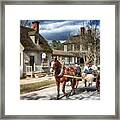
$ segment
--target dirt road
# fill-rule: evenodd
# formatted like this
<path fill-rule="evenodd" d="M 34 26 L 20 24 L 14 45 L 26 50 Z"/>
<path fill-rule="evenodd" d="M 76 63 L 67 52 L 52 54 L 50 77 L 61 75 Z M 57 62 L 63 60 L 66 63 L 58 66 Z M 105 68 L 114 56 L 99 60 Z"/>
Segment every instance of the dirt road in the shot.
<path fill-rule="evenodd" d="M 60 90 L 60 100 L 100 100 L 100 93 L 97 92 L 95 87 L 95 83 L 94 82 L 92 87 L 84 87 L 84 84 L 83 83 L 79 83 L 77 90 L 76 88 L 76 93 L 75 95 L 71 95 L 71 88 L 70 83 L 67 83 L 66 87 L 66 91 L 68 94 L 67 96 L 63 96 L 63 94 Z M 22 94 L 20 97 L 21 100 L 56 100 L 57 90 L 56 91 L 56 86 L 48 88 L 46 88 L 38 91 L 30 92 L 31 93 Z"/>

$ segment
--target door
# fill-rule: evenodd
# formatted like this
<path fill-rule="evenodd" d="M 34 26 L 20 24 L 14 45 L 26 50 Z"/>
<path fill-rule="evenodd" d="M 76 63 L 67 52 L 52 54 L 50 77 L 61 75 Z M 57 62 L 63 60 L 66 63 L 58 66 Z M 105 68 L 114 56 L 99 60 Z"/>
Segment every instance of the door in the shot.
<path fill-rule="evenodd" d="M 82 58 L 80 58 L 80 64 L 84 64 L 84 59 Z"/>
<path fill-rule="evenodd" d="M 80 62 L 80 57 L 77 57 L 77 63 L 79 66 Z"/>
<path fill-rule="evenodd" d="M 34 71 L 34 56 L 30 56 L 30 66 L 32 66 L 32 71 Z"/>

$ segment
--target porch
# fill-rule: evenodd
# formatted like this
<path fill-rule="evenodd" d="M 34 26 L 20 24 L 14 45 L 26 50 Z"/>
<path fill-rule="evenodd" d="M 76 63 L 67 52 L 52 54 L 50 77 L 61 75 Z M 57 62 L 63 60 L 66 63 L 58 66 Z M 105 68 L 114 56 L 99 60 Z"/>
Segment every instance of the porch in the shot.
<path fill-rule="evenodd" d="M 49 74 L 50 74 L 50 67 L 46 64 L 44 62 L 44 65 L 35 65 L 34 63 L 34 67 L 29 65 L 26 66 L 26 69 L 24 73 L 24 77 L 38 78 L 44 77 Z"/>

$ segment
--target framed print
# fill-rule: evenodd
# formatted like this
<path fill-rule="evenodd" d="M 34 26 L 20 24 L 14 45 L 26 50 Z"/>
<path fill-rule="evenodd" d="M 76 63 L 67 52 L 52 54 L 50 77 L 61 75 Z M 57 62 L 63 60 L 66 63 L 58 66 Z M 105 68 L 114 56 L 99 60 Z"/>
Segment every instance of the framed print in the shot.
<path fill-rule="evenodd" d="M 1 118 L 4 119 L 119 119 L 119 42 L 119 2 L 115 1 L 74 1 L 70 0 L 70 1 L 14 1 L 5 1 L 1 3 L 1 45 Z"/>

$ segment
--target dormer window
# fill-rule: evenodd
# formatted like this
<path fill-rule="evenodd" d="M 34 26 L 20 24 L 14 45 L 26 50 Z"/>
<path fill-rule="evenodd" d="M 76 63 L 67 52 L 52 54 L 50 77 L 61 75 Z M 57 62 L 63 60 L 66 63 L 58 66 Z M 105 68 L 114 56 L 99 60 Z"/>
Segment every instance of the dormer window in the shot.
<path fill-rule="evenodd" d="M 36 41 L 35 36 L 30 36 L 30 37 L 33 42 L 33 43 L 37 44 L 37 39 Z"/>

